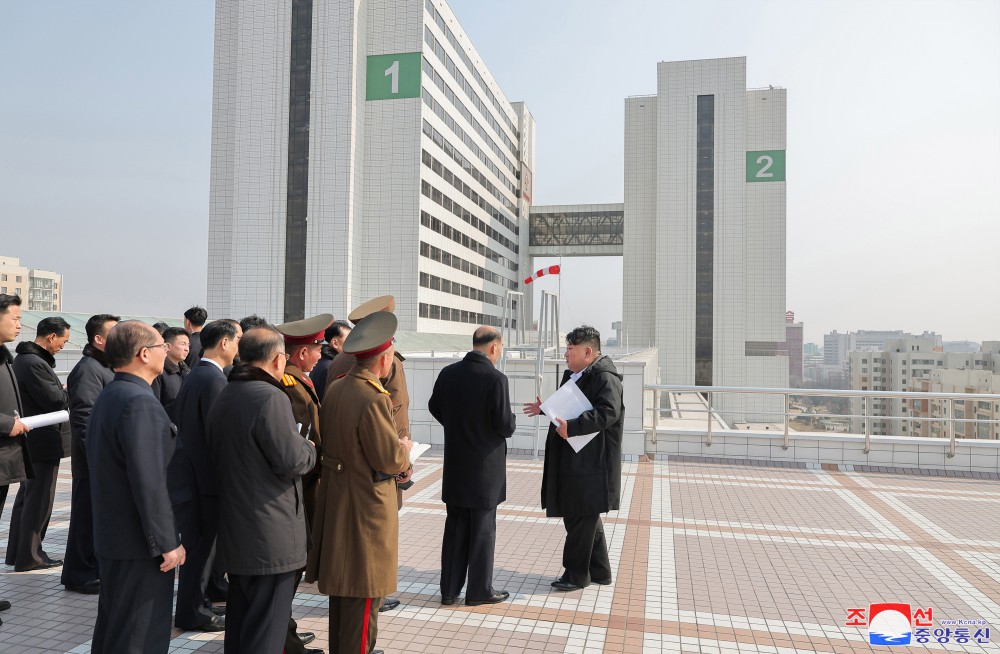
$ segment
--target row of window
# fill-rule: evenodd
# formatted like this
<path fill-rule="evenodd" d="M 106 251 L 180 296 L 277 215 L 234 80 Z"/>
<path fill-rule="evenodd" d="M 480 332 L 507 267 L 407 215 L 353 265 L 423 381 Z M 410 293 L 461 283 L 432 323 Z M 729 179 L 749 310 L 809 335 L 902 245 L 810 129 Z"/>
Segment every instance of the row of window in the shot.
<path fill-rule="evenodd" d="M 453 268 L 484 280 L 515 291 L 518 286 L 517 281 L 510 280 L 500 275 L 445 251 L 421 241 L 420 246 L 420 255 L 433 261 L 441 262 Z"/>
<path fill-rule="evenodd" d="M 447 25 L 443 17 L 433 5 L 431 0 L 426 0 L 426 8 L 439 28 L 444 34 L 475 79 L 478 84 L 490 100 L 515 136 L 519 138 L 519 133 L 516 127 L 505 111 L 501 103 L 474 65 L 464 48 Z"/>
<path fill-rule="evenodd" d="M 425 119 L 423 123 L 423 133 L 450 156 L 459 165 L 504 205 L 515 217 L 519 217 L 519 210 L 498 188 L 467 159 L 436 129 Z M 505 176 L 499 175 L 501 181 L 506 184 L 513 194 L 517 197 L 517 189 Z"/>
<path fill-rule="evenodd" d="M 433 217 L 425 211 L 421 211 L 421 224 L 467 248 L 515 272 L 519 271 L 517 263 L 497 253 L 485 245 L 479 242 L 437 218 Z"/>
<path fill-rule="evenodd" d="M 422 272 L 420 274 L 420 286 L 485 303 L 492 304 L 498 306 L 503 306 L 503 300 L 495 294 L 486 292 L 480 289 L 476 289 L 450 280 L 442 278 Z M 516 302 L 514 307 L 516 310 Z"/>
<path fill-rule="evenodd" d="M 475 106 L 515 157 L 516 160 L 519 154 L 517 146 L 507 135 L 500 124 L 493 116 L 485 103 L 481 100 L 465 77 L 431 31 L 429 27 L 425 26 L 425 41 L 428 46 L 444 64 L 446 68 Z"/>
<path fill-rule="evenodd" d="M 488 325 L 501 328 L 503 321 L 502 317 L 485 314 L 424 303 L 419 303 L 419 314 L 420 318 L 426 318 L 480 325 Z M 516 320 L 512 320 L 512 327 L 516 328 Z"/>
<path fill-rule="evenodd" d="M 0 281 L 8 281 L 8 275 L 6 274 L 0 274 Z M 24 277 L 20 276 L 15 276 L 15 281 L 18 283 L 22 283 Z"/>
<path fill-rule="evenodd" d="M 518 247 L 515 242 L 503 235 L 497 230 L 471 214 L 468 210 L 464 209 L 457 202 L 434 187 L 427 180 L 421 180 L 421 193 L 430 198 L 436 203 L 442 206 L 455 215 L 459 217 L 514 253 L 518 254 Z M 452 175 L 453 185 L 457 186 L 462 182 Z M 504 224 L 509 227 L 509 220 Z"/>
<path fill-rule="evenodd" d="M 15 287 L 13 295 L 21 296 L 22 290 L 21 288 L 16 288 Z M 0 293 L 4 294 L 8 294 L 8 288 L 6 287 L 0 287 Z"/>
<path fill-rule="evenodd" d="M 430 169 L 463 195 L 475 205 L 483 209 L 515 235 L 519 234 L 519 227 L 515 222 L 509 219 L 502 213 L 488 202 L 459 177 L 426 151 L 422 149 L 422 163 Z M 510 250 L 517 253 L 518 249 L 516 242 L 506 237 L 494 229 L 492 231 L 482 230 L 492 238 L 503 244 Z"/>
<path fill-rule="evenodd" d="M 516 168 L 513 162 L 509 159 L 501 148 L 481 124 L 472 114 L 448 85 L 443 78 L 433 67 L 427 58 L 422 58 L 423 71 L 445 95 L 452 104 L 488 145 L 495 155 L 500 158 L 507 168 L 516 174 Z"/>

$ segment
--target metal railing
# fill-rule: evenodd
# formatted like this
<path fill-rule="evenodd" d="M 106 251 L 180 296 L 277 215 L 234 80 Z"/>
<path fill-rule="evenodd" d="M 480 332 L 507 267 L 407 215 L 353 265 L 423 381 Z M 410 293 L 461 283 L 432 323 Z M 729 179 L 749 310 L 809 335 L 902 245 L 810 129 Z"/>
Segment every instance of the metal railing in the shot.
<path fill-rule="evenodd" d="M 644 385 L 644 393 L 652 391 L 652 444 L 656 444 L 656 436 L 663 409 L 661 405 L 661 393 L 675 393 L 698 394 L 704 397 L 705 409 L 685 409 L 686 412 L 707 414 L 706 446 L 712 446 L 714 423 L 723 420 L 713 405 L 713 395 L 721 393 L 748 395 L 780 395 L 783 399 L 784 410 L 779 414 L 763 411 L 749 412 L 758 415 L 781 415 L 783 427 L 783 450 L 790 447 L 790 418 L 802 416 L 812 417 L 862 419 L 864 441 L 864 453 L 868 454 L 871 448 L 872 420 L 886 421 L 931 422 L 944 422 L 948 424 L 947 457 L 955 457 L 957 436 L 955 423 L 975 423 L 1000 424 L 1000 418 L 955 418 L 955 401 L 990 402 L 1000 402 L 1000 394 L 949 393 L 807 389 L 669 385 Z M 872 411 L 872 400 L 877 398 L 911 400 L 948 400 L 948 416 L 900 416 L 874 415 Z M 792 397 L 824 397 L 862 399 L 862 414 L 804 414 L 790 412 Z M 919 437 L 929 440 L 939 440 L 938 437 Z"/>

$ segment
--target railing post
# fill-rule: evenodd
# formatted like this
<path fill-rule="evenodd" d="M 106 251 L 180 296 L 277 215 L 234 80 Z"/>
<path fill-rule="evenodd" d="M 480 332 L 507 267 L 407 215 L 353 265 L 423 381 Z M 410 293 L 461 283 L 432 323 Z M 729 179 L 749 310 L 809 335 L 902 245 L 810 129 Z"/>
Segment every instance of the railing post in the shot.
<path fill-rule="evenodd" d="M 789 447 L 789 429 L 790 397 L 788 393 L 783 394 L 784 402 L 784 418 L 783 422 L 784 429 L 783 446 L 783 450 L 787 450 Z"/>
<path fill-rule="evenodd" d="M 956 453 L 956 433 L 955 418 L 956 420 L 955 411 L 955 401 L 953 398 L 949 400 L 950 422 L 949 421 L 950 429 L 950 434 L 949 445 L 947 453 L 947 457 L 950 458 L 954 457 Z"/>
<path fill-rule="evenodd" d="M 652 421 L 653 431 L 651 441 L 653 445 L 657 445 L 657 437 L 660 408 L 660 402 L 661 398 L 659 389 L 653 389 L 653 417 Z"/>
<path fill-rule="evenodd" d="M 706 393 L 707 405 L 707 417 L 708 415 L 707 431 L 706 446 L 711 447 L 713 440 L 713 417 L 712 413 L 713 407 L 712 392 L 710 391 Z"/>
<path fill-rule="evenodd" d="M 863 425 L 865 440 L 864 453 L 867 454 L 870 452 L 871 444 L 871 420 L 869 407 L 871 399 L 868 395 L 863 396 L 862 411 L 863 409 Z"/>

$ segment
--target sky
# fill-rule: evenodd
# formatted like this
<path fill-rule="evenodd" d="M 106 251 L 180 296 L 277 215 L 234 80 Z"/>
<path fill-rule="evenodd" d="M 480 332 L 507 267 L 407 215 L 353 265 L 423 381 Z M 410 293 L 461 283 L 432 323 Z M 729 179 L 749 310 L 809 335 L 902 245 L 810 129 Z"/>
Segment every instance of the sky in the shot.
<path fill-rule="evenodd" d="M 624 97 L 656 93 L 656 62 L 746 55 L 748 87 L 780 86 L 788 89 L 787 305 L 805 325 L 806 341 L 821 342 L 825 332 L 876 329 L 937 332 L 949 340 L 1000 340 L 1000 3 L 993 0 L 746 2 L 451 0 L 453 10 L 510 100 L 525 100 L 536 121 L 536 204 L 622 202 Z M 116 0 L 88 3 L 65 1 L 0 5 L 0 239 L 0 253 L 65 275 L 66 311 L 177 315 L 190 305 L 205 302 L 206 288 L 214 5 L 206 0 L 141 3 Z M 621 261 L 614 258 L 566 259 L 562 263 L 562 327 L 591 323 L 605 333 L 621 315 Z"/>

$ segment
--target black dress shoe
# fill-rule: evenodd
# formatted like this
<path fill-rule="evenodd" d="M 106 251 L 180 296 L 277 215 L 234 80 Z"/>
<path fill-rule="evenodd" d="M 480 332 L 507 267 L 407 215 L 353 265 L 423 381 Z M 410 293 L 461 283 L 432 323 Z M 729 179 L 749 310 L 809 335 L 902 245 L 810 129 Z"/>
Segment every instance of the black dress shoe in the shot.
<path fill-rule="evenodd" d="M 43 552 L 42 555 L 42 560 L 47 563 L 50 563 L 58 565 L 62 565 L 64 561 L 61 559 L 53 559 Z"/>
<path fill-rule="evenodd" d="M 441 605 L 454 605 L 457 599 L 457 596 L 442 596 L 441 601 Z"/>
<path fill-rule="evenodd" d="M 62 566 L 62 561 L 45 561 L 29 568 L 23 568 L 19 569 L 15 567 L 15 572 L 23 572 L 48 569 Z"/>
<path fill-rule="evenodd" d="M 92 595 L 100 593 L 100 580 L 91 580 L 82 585 L 76 586 L 66 585 L 65 589 L 73 592 Z"/>
<path fill-rule="evenodd" d="M 608 579 L 600 580 L 596 580 L 592 579 L 592 583 L 594 583 L 600 585 L 611 585 L 613 581 L 613 579 L 609 578 Z"/>
<path fill-rule="evenodd" d="M 191 630 L 191 631 L 214 632 L 220 632 L 225 630 L 225 616 L 213 615 L 212 619 L 208 622 L 201 625 Z"/>
<path fill-rule="evenodd" d="M 494 591 L 494 593 L 488 598 L 476 600 L 477 599 L 471 599 L 467 597 L 465 602 L 467 606 L 476 606 L 484 604 L 494 604 L 502 602 L 509 598 L 509 592 L 505 591 Z"/>
<path fill-rule="evenodd" d="M 551 586 L 558 591 L 565 592 L 573 591 L 582 589 L 583 587 L 564 580 L 560 578 L 552 583 Z"/>
<path fill-rule="evenodd" d="M 211 605 L 209 608 L 214 615 L 220 616 L 224 616 L 226 613 L 226 605 Z"/>
<path fill-rule="evenodd" d="M 4 611 L 9 609 L 11 608 L 11 604 L 9 601 L 5 600 L 0 600 L 0 611 Z"/>
<path fill-rule="evenodd" d="M 390 611 L 396 608 L 400 605 L 400 601 L 396 599 L 392 598 L 386 598 L 382 604 L 379 608 L 379 613 Z"/>
<path fill-rule="evenodd" d="M 314 641 L 316 637 L 315 633 L 311 632 L 300 632 L 296 634 L 301 643 L 304 645 L 308 644 Z"/>

